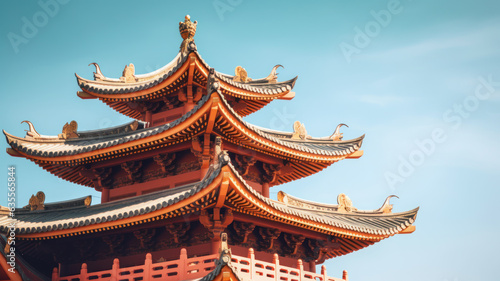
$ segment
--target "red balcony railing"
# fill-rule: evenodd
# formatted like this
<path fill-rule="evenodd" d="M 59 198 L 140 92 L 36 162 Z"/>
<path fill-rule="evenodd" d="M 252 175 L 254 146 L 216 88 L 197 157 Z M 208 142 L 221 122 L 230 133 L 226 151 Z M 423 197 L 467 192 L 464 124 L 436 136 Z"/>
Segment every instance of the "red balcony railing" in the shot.
<path fill-rule="evenodd" d="M 190 280 L 200 278 L 211 272 L 215 267 L 214 259 L 220 258 L 216 255 L 210 255 L 199 257 L 188 258 L 186 249 L 181 249 L 180 256 L 178 260 L 153 263 L 151 253 L 146 255 L 145 263 L 142 265 L 120 268 L 119 259 L 114 259 L 113 264 L 111 269 L 97 272 L 88 272 L 86 263 L 82 264 L 80 274 L 61 277 L 58 271 L 55 267 L 52 274 L 52 281 L 88 281 L 86 280 L 104 281 L 165 280 L 165 278 L 172 281 Z M 232 255 L 232 265 L 238 275 L 246 279 L 254 281 L 258 280 L 293 281 L 344 281 L 348 280 L 346 271 L 343 272 L 343 278 L 338 278 L 328 277 L 324 266 L 322 266 L 321 274 L 317 274 L 312 272 L 304 271 L 302 262 L 299 258 L 296 268 L 284 266 L 279 264 L 279 258 L 276 253 L 272 263 L 255 260 L 254 250 L 249 248 L 248 257 L 244 257 Z"/>

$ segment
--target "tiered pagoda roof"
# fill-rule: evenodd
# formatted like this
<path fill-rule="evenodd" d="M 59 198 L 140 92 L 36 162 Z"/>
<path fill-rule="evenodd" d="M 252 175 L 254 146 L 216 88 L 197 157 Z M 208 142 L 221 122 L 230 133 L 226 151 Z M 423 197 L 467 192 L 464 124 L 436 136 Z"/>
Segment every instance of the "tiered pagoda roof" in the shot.
<path fill-rule="evenodd" d="M 216 206 L 228 208 L 243 218 L 246 214 L 279 223 L 338 237 L 342 247 L 328 252 L 328 258 L 347 254 L 399 233 L 412 232 L 412 225 L 416 217 L 418 209 L 400 213 L 392 213 L 392 207 L 387 200 L 381 208 L 370 211 L 361 211 L 354 208 L 346 209 L 340 201 L 338 205 L 321 204 L 299 199 L 281 192 L 278 201 L 263 196 L 250 187 L 238 173 L 226 152 L 222 152 L 216 164 L 212 165 L 205 178 L 199 182 L 162 191 L 97 205 L 85 205 L 32 212 L 28 210 L 16 210 L 15 225 L 18 239 L 41 240 L 82 235 L 186 215 Z M 6 231 L 12 221 L 6 214 L 0 217 L 0 231 Z"/>
<path fill-rule="evenodd" d="M 193 37 L 197 26 L 187 17 L 179 28 L 184 40 L 179 53 L 171 63 L 151 73 L 136 76 L 133 64 L 126 66 L 121 78 L 106 78 L 95 62 L 94 81 L 77 76 L 80 97 L 84 99 L 99 99 L 117 111 L 136 120 L 117 127 L 91 131 L 79 131 L 75 121 L 65 124 L 60 135 L 48 136 L 38 133 L 31 122 L 25 120 L 29 127 L 25 137 L 18 137 L 5 132 L 10 156 L 27 158 L 51 173 L 68 181 L 90 187 L 102 192 L 101 204 L 91 205 L 91 197 L 46 204 L 44 193 L 34 194 L 25 208 L 16 209 L 14 219 L 4 209 L 0 210 L 0 231 L 14 230 L 16 234 L 16 251 L 23 254 L 27 265 L 36 264 L 36 270 L 28 270 L 33 275 L 48 275 L 53 267 L 52 280 L 79 280 L 87 277 L 87 264 L 95 270 L 96 280 L 107 280 L 112 274 L 119 275 L 117 259 L 113 260 L 113 272 L 103 268 L 103 261 L 110 261 L 121 252 L 128 263 L 137 262 L 139 254 L 147 254 L 144 268 L 152 267 L 152 254 L 171 257 L 182 247 L 183 262 L 187 262 L 186 247 L 198 256 L 214 256 L 221 232 L 228 231 L 227 241 L 240 256 L 244 250 L 253 254 L 254 248 L 265 263 L 281 255 L 283 267 L 298 263 L 302 280 L 304 265 L 311 272 L 327 259 L 351 253 L 394 235 L 413 232 L 418 209 L 393 214 L 389 196 L 380 208 L 367 211 L 357 210 L 345 194 L 339 194 L 336 204 L 323 204 L 300 199 L 280 191 L 277 200 L 269 199 L 269 187 L 285 183 L 314 174 L 340 160 L 361 157 L 364 135 L 350 140 L 344 140 L 340 129 L 344 124 L 339 124 L 333 134 L 327 137 L 312 137 L 307 134 L 304 124 L 295 121 L 292 132 L 283 132 L 264 128 L 246 122 L 242 117 L 254 112 L 276 99 L 292 99 L 295 94 L 292 90 L 297 78 L 282 82 L 277 82 L 277 64 L 268 77 L 252 80 L 241 66 L 236 67 L 234 76 L 223 74 L 208 66 L 198 53 Z M 202 280 L 220 280 L 222 270 L 234 280 L 240 280 L 239 274 L 254 274 L 249 271 L 231 271 L 226 260 L 213 268 L 207 265 L 203 270 L 214 270 Z M 156 263 L 165 276 L 170 276 L 173 264 L 166 263 L 163 257 Z M 175 269 L 184 275 L 194 272 L 185 268 Z M 81 264 L 81 275 L 75 275 L 76 266 Z M 327 277 L 325 272 L 322 281 L 341 280 Z M 88 248 L 81 241 L 98 246 Z M 254 257 L 247 264 L 254 266 Z M 10 250 L 7 244 L 3 254 Z"/>
<path fill-rule="evenodd" d="M 136 75 L 133 82 L 103 76 L 98 65 L 95 80 L 89 80 L 76 75 L 78 83 L 82 90 L 78 95 L 84 99 L 98 99 L 119 112 L 132 118 L 141 119 L 141 114 L 138 109 L 130 106 L 129 101 L 146 101 L 170 98 L 178 95 L 178 90 L 189 84 L 206 88 L 210 67 L 201 57 L 196 50 L 191 49 L 186 53 L 180 53 L 169 63 L 163 67 L 150 73 L 140 75 Z M 241 116 L 246 116 L 260 109 L 275 99 L 292 99 L 295 95 L 292 90 L 298 77 L 282 82 L 276 82 L 276 66 L 268 77 L 245 82 L 238 81 L 235 77 L 215 71 L 215 76 L 220 82 L 220 92 L 227 97 L 239 99 L 239 104 L 235 105 L 237 114 Z"/>
<path fill-rule="evenodd" d="M 267 154 L 289 161 L 290 173 L 280 175 L 276 184 L 285 183 L 315 173 L 340 160 L 348 158 L 358 158 L 363 154 L 360 150 L 364 136 L 350 140 L 334 141 L 328 138 L 314 138 L 296 139 L 292 138 L 293 133 L 276 131 L 259 127 L 246 122 L 229 106 L 219 88 L 210 95 L 205 95 L 192 110 L 175 121 L 159 126 L 145 128 L 144 122 L 135 122 L 114 128 L 88 132 L 78 132 L 79 138 L 66 139 L 55 136 L 42 136 L 38 134 L 32 137 L 30 133 L 24 138 L 14 136 L 4 131 L 8 142 L 12 149 L 8 151 L 10 155 L 24 157 L 30 159 L 48 171 L 66 180 L 88 186 L 93 186 L 92 181 L 78 173 L 84 164 L 115 158 L 125 155 L 141 153 L 187 141 L 204 133 L 215 133 L 222 136 L 223 140 L 236 145 Z"/>

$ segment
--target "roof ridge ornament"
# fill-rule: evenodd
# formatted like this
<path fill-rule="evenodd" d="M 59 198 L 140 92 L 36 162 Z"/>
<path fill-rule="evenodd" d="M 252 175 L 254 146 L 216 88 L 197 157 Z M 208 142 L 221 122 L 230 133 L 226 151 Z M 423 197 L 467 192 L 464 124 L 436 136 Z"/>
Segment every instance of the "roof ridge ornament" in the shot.
<path fill-rule="evenodd" d="M 211 93 L 216 92 L 218 91 L 220 86 L 218 80 L 215 76 L 215 70 L 214 68 L 210 68 L 209 73 L 207 80 L 207 91 L 208 95 L 213 94 Z"/>
<path fill-rule="evenodd" d="M 237 82 L 246 83 L 252 81 L 252 79 L 248 77 L 247 71 L 242 67 L 241 66 L 237 66 L 235 69 L 235 76 L 233 77 L 233 81 Z"/>
<path fill-rule="evenodd" d="M 222 234 L 221 232 L 219 251 L 220 256 L 219 260 L 217 260 L 215 261 L 219 264 L 230 264 L 231 262 L 231 257 L 232 255 L 231 250 L 228 246 L 228 238 L 227 233 L 223 232 Z"/>
<path fill-rule="evenodd" d="M 342 193 L 338 195 L 337 199 L 338 207 L 338 211 L 341 212 L 350 212 L 357 211 L 357 210 L 353 205 L 351 200 L 348 196 L 343 193 Z"/>
<path fill-rule="evenodd" d="M 300 139 L 304 140 L 309 137 L 305 128 L 305 125 L 299 121 L 295 121 L 293 125 L 293 133 L 291 138 L 294 139 Z"/>
<path fill-rule="evenodd" d="M 345 126 L 349 128 L 349 126 L 343 123 L 340 123 L 336 128 L 334 132 L 329 138 L 330 139 L 334 141 L 341 141 L 343 138 L 343 133 L 340 133 L 340 128 L 343 126 Z"/>
<path fill-rule="evenodd" d="M 40 191 L 38 191 L 35 196 L 33 194 L 29 200 L 29 205 L 30 211 L 39 210 L 44 210 L 45 208 L 44 202 L 45 200 L 45 196 L 44 192 Z"/>
<path fill-rule="evenodd" d="M 105 76 L 102 73 L 100 67 L 96 62 L 93 62 L 88 65 L 94 65 L 97 71 L 93 72 L 95 82 L 96 81 L 100 81 L 105 80 Z"/>
<path fill-rule="evenodd" d="M 277 75 L 280 74 L 276 72 L 279 67 L 285 68 L 282 65 L 278 64 L 272 68 L 272 69 L 271 73 L 265 78 L 264 79 L 268 81 L 272 84 L 277 83 Z"/>
<path fill-rule="evenodd" d="M 135 76 L 135 67 L 133 63 L 129 63 L 131 64 L 125 66 L 124 71 L 123 69 L 122 77 L 120 77 L 120 81 L 127 83 L 132 83 L 137 82 L 137 78 Z"/>
<path fill-rule="evenodd" d="M 79 136 L 79 134 L 77 132 L 78 125 L 76 121 L 74 120 L 69 123 L 67 123 L 63 126 L 62 133 L 57 136 L 61 139 L 65 139 L 78 138 Z"/>
<path fill-rule="evenodd" d="M 394 197 L 399 199 L 399 197 L 395 195 L 391 195 L 389 196 L 388 196 L 381 207 L 377 210 L 377 212 L 386 213 L 392 213 L 393 206 L 394 205 L 390 204 L 390 199 Z"/>
<path fill-rule="evenodd" d="M 181 44 L 180 49 L 181 53 L 187 53 L 187 52 L 192 50 L 196 50 L 196 46 L 194 42 L 194 37 L 196 33 L 197 25 L 197 21 L 191 22 L 190 17 L 191 16 L 187 15 L 186 14 L 184 22 L 179 22 L 179 29 L 181 36 L 184 40 Z"/>
<path fill-rule="evenodd" d="M 41 138 L 41 136 L 36 130 L 34 126 L 30 121 L 25 120 L 20 123 L 27 123 L 30 129 L 25 131 L 27 132 L 25 137 L 37 138 Z"/>

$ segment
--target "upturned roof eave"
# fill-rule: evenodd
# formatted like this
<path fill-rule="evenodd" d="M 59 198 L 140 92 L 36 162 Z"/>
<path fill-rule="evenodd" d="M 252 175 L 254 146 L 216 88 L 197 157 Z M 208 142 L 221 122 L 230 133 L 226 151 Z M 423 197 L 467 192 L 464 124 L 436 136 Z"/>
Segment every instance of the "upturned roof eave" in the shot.
<path fill-rule="evenodd" d="M 29 158 L 48 161 L 65 161 L 58 157 L 65 156 L 75 160 L 86 157 L 86 153 L 90 153 L 95 157 L 94 151 L 100 150 L 100 154 L 112 152 L 114 147 L 123 146 L 131 147 L 127 143 L 147 143 L 167 137 L 174 132 L 184 129 L 194 124 L 204 114 L 208 114 L 211 105 L 207 105 L 215 101 L 207 96 L 191 111 L 180 118 L 168 124 L 115 135 L 110 135 L 98 138 L 77 138 L 65 140 L 52 137 L 47 139 L 25 138 L 16 137 L 4 131 L 7 141 L 13 149 Z M 235 127 L 243 129 L 249 142 L 253 142 L 260 147 L 274 146 L 273 150 L 281 146 L 284 153 L 301 155 L 313 159 L 320 157 L 328 160 L 330 155 L 333 160 L 347 157 L 360 149 L 362 142 L 363 136 L 352 140 L 337 142 L 324 140 L 320 141 L 314 140 L 292 141 L 288 139 L 282 139 L 271 136 L 257 127 L 242 120 L 227 104 L 219 92 L 218 97 L 225 102 L 219 103 L 220 113 L 234 122 Z M 350 149 L 332 150 L 322 150 L 321 147 L 337 147 L 351 147 Z M 51 145 L 57 145 L 57 151 L 51 150 Z M 308 144 L 314 145 L 317 149 L 307 147 Z M 89 131 L 97 135 L 99 131 Z M 40 147 L 37 148 L 31 144 L 36 144 Z M 64 151 L 66 145 L 69 152 Z"/>
<path fill-rule="evenodd" d="M 131 97 L 139 100 L 151 94 L 147 90 L 161 83 L 168 78 L 181 69 L 182 65 L 190 63 L 187 59 L 191 53 L 195 55 L 200 63 L 196 65 L 204 69 L 200 71 L 207 79 L 207 74 L 210 67 L 201 57 L 197 51 L 191 51 L 190 53 L 183 55 L 178 54 L 175 59 L 165 66 L 148 74 L 136 75 L 141 81 L 126 83 L 115 78 L 106 78 L 103 80 L 92 80 L 84 78 L 77 74 L 75 74 L 78 84 L 85 93 L 99 99 L 104 99 L 125 100 Z M 286 81 L 272 83 L 252 84 L 233 82 L 232 79 L 225 76 L 219 75 L 224 86 L 230 93 L 230 95 L 245 99 L 257 100 L 276 99 L 290 99 L 289 94 L 295 84 L 297 77 L 291 79 Z M 140 91 L 146 91 L 139 95 L 135 94 Z"/>
<path fill-rule="evenodd" d="M 379 233 L 375 230 L 369 230 L 373 226 L 362 220 L 356 221 L 356 214 L 347 214 L 339 212 L 330 212 L 331 218 L 322 218 L 318 219 L 314 214 L 318 211 L 312 210 L 306 211 L 292 210 L 276 201 L 264 197 L 247 185 L 232 165 L 227 154 L 223 153 L 218 157 L 218 164 L 212 164 L 208 174 L 202 181 L 171 189 L 121 200 L 90 206 L 84 210 L 80 209 L 73 216 L 65 219 L 42 221 L 44 215 L 60 218 L 57 214 L 63 212 L 69 213 L 63 209 L 50 211 L 39 211 L 17 215 L 16 228 L 21 238 L 30 238 L 64 236 L 73 233 L 88 233 L 95 229 L 108 228 L 127 223 L 141 221 L 146 222 L 150 217 L 165 215 L 196 201 L 220 187 L 224 177 L 231 177 L 230 183 L 236 183 L 237 187 L 231 184 L 231 188 L 237 188 L 243 194 L 243 198 L 250 204 L 272 215 L 286 219 L 277 221 L 301 227 L 309 228 L 313 227 L 318 231 L 352 239 L 366 239 L 378 241 L 386 238 L 404 230 L 404 228 L 396 232 L 387 230 Z M 402 220 L 407 213 L 414 212 L 413 217 L 417 215 L 418 208 L 408 212 L 391 214 L 398 219 L 396 223 Z M 386 216 L 380 215 L 376 218 L 388 225 L 393 218 Z M 8 220 L 0 219 L 1 228 L 7 227 Z M 354 222 L 344 219 L 334 219 L 349 216 L 354 217 Z M 367 224 L 367 229 L 363 229 L 363 224 Z M 199 208 L 208 208 L 210 204 L 205 206 Z M 274 220 L 270 215 L 268 219 Z"/>

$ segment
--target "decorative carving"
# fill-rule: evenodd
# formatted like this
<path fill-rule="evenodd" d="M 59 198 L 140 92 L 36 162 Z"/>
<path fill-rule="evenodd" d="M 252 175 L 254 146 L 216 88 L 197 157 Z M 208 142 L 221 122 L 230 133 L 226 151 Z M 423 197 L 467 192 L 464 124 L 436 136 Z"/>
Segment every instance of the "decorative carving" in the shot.
<path fill-rule="evenodd" d="M 109 252 L 113 254 L 115 251 L 119 251 L 125 248 L 126 247 L 121 247 L 125 239 L 125 235 L 122 235 L 119 234 L 115 235 L 111 235 L 103 236 L 102 239 L 108 246 L 109 248 Z"/>
<path fill-rule="evenodd" d="M 192 162 L 184 162 L 179 165 L 176 165 L 176 174 L 181 174 L 198 170 L 201 168 L 201 162 L 199 161 L 196 161 Z"/>
<path fill-rule="evenodd" d="M 111 175 L 112 174 L 112 170 L 111 166 L 106 168 L 101 168 L 93 169 L 94 177 L 94 184 L 96 188 L 109 187 L 111 186 L 113 179 Z"/>
<path fill-rule="evenodd" d="M 129 130 L 126 130 L 126 132 L 130 131 L 134 131 L 137 130 L 137 129 L 139 125 L 138 121 L 136 120 L 129 125 Z"/>
<path fill-rule="evenodd" d="M 142 172 L 142 161 L 129 161 L 121 164 L 121 168 L 127 173 L 129 181 L 130 180 L 136 182 L 141 182 Z"/>
<path fill-rule="evenodd" d="M 40 191 L 35 194 L 37 195 L 32 195 L 29 201 L 30 210 L 32 211 L 37 210 L 44 210 L 45 206 L 44 207 L 45 196 L 44 192 Z"/>
<path fill-rule="evenodd" d="M 192 138 L 192 144 L 191 151 L 196 157 L 201 159 L 203 151 L 203 147 L 202 143 L 197 135 Z"/>
<path fill-rule="evenodd" d="M 190 49 L 192 50 L 196 50 L 196 47 L 194 43 L 194 38 L 196 31 L 197 25 L 197 21 L 191 22 L 189 14 L 185 16 L 185 21 L 183 22 L 179 22 L 179 29 L 181 36 L 184 40 L 181 44 L 180 49 L 181 53 L 187 53 Z"/>
<path fill-rule="evenodd" d="M 77 132 L 78 125 L 76 121 L 75 122 L 74 120 L 69 123 L 67 123 L 63 126 L 62 133 L 57 136 L 62 139 L 78 138 L 79 136 Z"/>
<path fill-rule="evenodd" d="M 191 227 L 190 222 L 185 222 L 187 223 L 183 223 L 169 224 L 165 226 L 168 232 L 173 236 L 175 244 L 179 244 L 187 242 L 190 238 L 190 235 L 186 235 L 187 231 L 189 231 Z"/>
<path fill-rule="evenodd" d="M 338 206 L 338 211 L 341 212 L 351 212 L 357 210 L 357 209 L 353 207 L 351 199 L 346 195 L 342 193 L 340 194 L 339 194 L 337 198 Z"/>
<path fill-rule="evenodd" d="M 339 210 L 337 205 L 331 205 L 316 203 L 306 202 L 293 197 L 287 194 L 282 191 L 279 191 L 277 197 L 279 202 L 282 202 L 288 205 L 315 210 L 322 211 L 326 211 L 330 212 Z"/>
<path fill-rule="evenodd" d="M 218 237 L 227 226 L 232 222 L 234 217 L 231 209 L 226 209 L 225 215 L 221 213 L 219 208 L 214 208 L 214 214 L 209 214 L 206 210 L 202 210 L 199 217 L 199 221 L 210 231 L 214 234 L 214 237 Z"/>
<path fill-rule="evenodd" d="M 173 165 L 173 161 L 177 158 L 175 153 L 166 153 L 164 154 L 158 154 L 153 157 L 154 161 L 160 166 L 164 174 L 172 174 L 175 169 L 175 165 Z"/>
<path fill-rule="evenodd" d="M 90 206 L 92 201 L 92 197 L 91 196 L 87 196 L 84 201 L 84 205 L 86 206 Z"/>
<path fill-rule="evenodd" d="M 201 243 L 205 243 L 211 241 L 215 237 L 213 233 L 211 232 L 202 232 L 204 233 L 195 234 L 194 237 L 195 240 L 200 242 Z"/>
<path fill-rule="evenodd" d="M 10 241 L 14 240 L 13 239 L 13 238 L 9 236 L 6 242 L 6 244 L 4 248 L 4 253 L 6 254 L 10 254 L 10 244 L 14 243 Z"/>
<path fill-rule="evenodd" d="M 307 239 L 307 244 L 306 250 L 307 248 L 310 252 L 311 253 L 306 255 L 312 259 L 310 260 L 319 261 L 323 261 L 326 259 L 326 255 L 328 252 L 328 248 L 325 241 L 313 239 Z"/>
<path fill-rule="evenodd" d="M 278 64 L 274 66 L 271 72 L 265 79 L 266 80 L 273 84 L 277 82 L 277 77 L 278 73 L 276 72 L 279 67 L 285 68 L 283 66 Z"/>
<path fill-rule="evenodd" d="M 220 136 L 217 136 L 215 139 L 215 143 L 213 155 L 213 160 L 214 164 L 218 164 L 219 158 L 219 156 L 222 152 L 222 140 Z"/>
<path fill-rule="evenodd" d="M 394 197 L 399 199 L 399 197 L 395 195 L 391 195 L 387 197 L 384 203 L 376 212 L 385 213 L 391 213 L 394 205 L 390 204 L 390 199 Z"/>
<path fill-rule="evenodd" d="M 123 69 L 122 77 L 120 77 L 120 81 L 127 83 L 130 83 L 137 82 L 137 78 L 135 76 L 135 68 L 133 63 L 129 63 L 131 64 L 125 66 L 124 71 Z"/>
<path fill-rule="evenodd" d="M 75 243 L 77 247 L 80 254 L 80 257 L 90 257 L 96 254 L 91 252 L 93 251 L 91 250 L 95 250 L 95 239 L 87 239 L 83 242 L 85 243 Z"/>
<path fill-rule="evenodd" d="M 328 235 L 328 239 L 325 241 L 321 241 L 320 245 L 319 254 L 318 258 L 316 259 L 316 263 L 322 263 L 327 259 L 334 257 L 336 255 L 332 255 L 332 253 L 338 252 L 341 248 L 341 244 L 340 239 L 339 241 L 337 237 L 329 236 Z"/>
<path fill-rule="evenodd" d="M 334 141 L 341 141 L 343 138 L 343 133 L 340 133 L 340 129 L 343 125 L 344 126 L 348 127 L 348 125 L 341 123 L 336 128 L 334 132 L 329 138 Z"/>
<path fill-rule="evenodd" d="M 263 250 L 269 250 L 273 248 L 274 240 L 278 238 L 282 232 L 278 229 L 268 228 L 264 228 L 260 227 L 258 231 L 259 234 L 261 238 L 259 241 L 259 244 Z"/>
<path fill-rule="evenodd" d="M 214 68 L 210 68 L 209 73 L 207 80 L 207 90 L 208 94 L 218 91 L 219 87 L 220 86 L 218 81 L 215 77 L 215 72 Z"/>
<path fill-rule="evenodd" d="M 36 138 L 40 138 L 41 136 L 35 129 L 34 125 L 29 121 L 25 120 L 20 123 L 27 123 L 29 127 L 29 130 L 26 130 L 26 137 Z"/>
<path fill-rule="evenodd" d="M 234 221 L 232 225 L 233 228 L 235 233 L 236 233 L 235 237 L 238 243 L 247 243 L 248 237 L 249 234 L 252 233 L 256 226 L 252 223 L 248 223 L 236 221 Z"/>
<path fill-rule="evenodd" d="M 238 65 L 235 69 L 235 76 L 233 77 L 233 81 L 237 82 L 248 83 L 246 82 L 252 81 L 252 79 L 248 77 L 247 72 L 243 67 L 239 66 Z"/>
<path fill-rule="evenodd" d="M 101 81 L 105 79 L 105 76 L 103 75 L 99 66 L 97 63 L 93 62 L 94 63 L 90 63 L 89 66 L 92 65 L 94 65 L 97 71 L 93 72 L 95 82 L 96 81 Z"/>
<path fill-rule="evenodd" d="M 281 166 L 276 164 L 277 165 L 272 164 L 262 163 L 263 172 L 262 175 L 262 182 L 267 183 L 273 183 L 276 179 L 279 174 L 280 174 L 280 170 Z"/>
<path fill-rule="evenodd" d="M 287 254 L 295 255 L 302 244 L 306 238 L 302 235 L 297 235 L 285 233 L 284 232 L 283 239 L 288 247 L 283 249 Z"/>
<path fill-rule="evenodd" d="M 201 98 L 203 94 L 203 89 L 200 87 L 196 87 L 193 96 L 193 91 L 188 89 L 186 93 L 186 90 L 184 89 L 180 89 L 178 92 L 177 97 L 180 102 L 194 103 L 198 102 Z"/>
<path fill-rule="evenodd" d="M 222 233 L 220 237 L 220 243 L 219 252 L 220 256 L 219 260 L 216 260 L 216 264 L 222 262 L 228 264 L 231 262 L 231 249 L 229 249 L 228 244 L 228 238 L 227 233 Z M 232 279 L 228 277 L 230 276 L 223 276 L 222 280 L 230 280 Z"/>
<path fill-rule="evenodd" d="M 295 121 L 293 125 L 293 134 L 291 138 L 294 139 L 306 139 L 308 136 L 305 127 L 306 126 L 299 121 Z"/>
<path fill-rule="evenodd" d="M 153 239 L 157 231 L 153 228 L 150 229 L 148 228 L 145 229 L 137 230 L 133 232 L 134 236 L 140 241 L 140 247 L 143 249 L 150 249 L 153 245 L 154 241 Z"/>
<path fill-rule="evenodd" d="M 247 175 L 249 168 L 255 164 L 257 162 L 256 161 L 253 156 L 245 156 L 243 155 L 235 154 L 234 160 L 236 164 L 236 168 L 239 174 L 243 176 Z"/>

